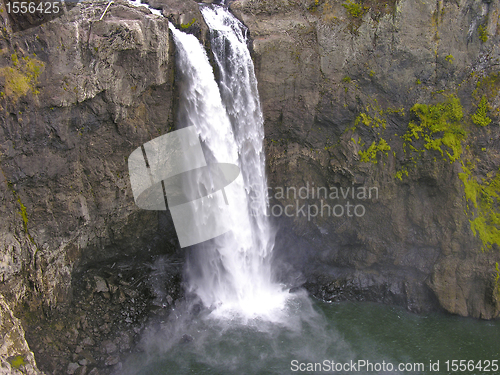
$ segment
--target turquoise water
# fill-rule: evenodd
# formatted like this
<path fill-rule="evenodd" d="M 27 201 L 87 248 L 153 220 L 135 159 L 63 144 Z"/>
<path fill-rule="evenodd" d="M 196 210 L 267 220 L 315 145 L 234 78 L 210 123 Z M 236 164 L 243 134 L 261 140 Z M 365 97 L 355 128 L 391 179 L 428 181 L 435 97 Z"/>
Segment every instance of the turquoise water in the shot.
<path fill-rule="evenodd" d="M 212 319 L 206 311 L 195 317 L 185 317 L 181 314 L 151 330 L 143 341 L 144 353 L 131 357 L 121 373 L 142 375 L 167 374 L 292 374 L 296 373 L 311 374 L 469 374 L 500 374 L 495 364 L 500 361 L 500 321 L 481 321 L 440 314 L 416 315 L 399 308 L 370 303 L 338 303 L 328 304 L 312 300 L 300 293 L 287 307 L 280 321 L 274 323 L 255 321 L 243 323 L 236 318 L 232 320 Z M 460 364 L 463 368 L 469 366 L 469 371 L 460 371 Z M 365 361 L 361 368 L 358 361 Z"/>

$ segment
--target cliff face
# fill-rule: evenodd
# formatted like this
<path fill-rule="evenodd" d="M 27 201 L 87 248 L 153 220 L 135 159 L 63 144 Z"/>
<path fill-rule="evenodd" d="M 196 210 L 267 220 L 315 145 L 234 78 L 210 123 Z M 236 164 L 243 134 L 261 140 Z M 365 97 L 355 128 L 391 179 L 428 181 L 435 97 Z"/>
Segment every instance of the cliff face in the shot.
<path fill-rule="evenodd" d="M 160 221 L 169 219 L 154 212 L 140 210 L 135 206 L 128 177 L 127 158 L 132 151 L 151 139 L 167 132 L 173 126 L 174 88 L 173 62 L 167 19 L 123 3 L 115 3 L 100 21 L 106 2 L 99 5 L 80 4 L 57 19 L 17 33 L 4 29 L 0 59 L 1 98 L 0 153 L 0 290 L 10 310 L 23 321 L 30 343 L 43 353 L 45 370 L 57 371 L 75 356 L 74 352 L 87 338 L 87 354 L 94 346 L 99 353 L 102 341 L 120 339 L 117 324 L 127 325 L 130 332 L 146 296 L 136 280 L 145 277 L 151 270 L 155 254 L 173 253 L 175 233 L 169 224 L 160 225 Z M 17 355 L 27 363 L 33 358 L 24 342 L 14 340 L 4 354 L 14 368 Z M 135 313 L 122 314 L 135 299 Z M 88 364 L 101 363 L 96 355 Z M 2 335 L 9 329 L 1 325 Z M 65 358 L 56 361 L 51 356 Z M 83 358 L 77 355 L 73 362 Z"/>
<path fill-rule="evenodd" d="M 294 269 L 303 275 L 292 283 L 304 282 L 316 296 L 329 300 L 353 299 L 382 301 L 404 305 L 415 311 L 439 308 L 458 315 L 486 318 L 498 317 L 499 311 L 498 269 L 500 240 L 497 199 L 500 193 L 499 118 L 499 1 L 362 1 L 357 3 L 327 0 L 291 1 L 242 0 L 231 2 L 231 8 L 250 29 L 265 120 L 269 186 L 274 188 L 270 193 L 279 225 L 277 255 L 284 270 Z M 290 189 L 288 196 L 279 187 L 304 187 L 301 198 Z M 334 215 L 320 209 L 325 203 L 336 210 Z M 313 187 L 327 187 L 328 197 L 318 190 Z"/>

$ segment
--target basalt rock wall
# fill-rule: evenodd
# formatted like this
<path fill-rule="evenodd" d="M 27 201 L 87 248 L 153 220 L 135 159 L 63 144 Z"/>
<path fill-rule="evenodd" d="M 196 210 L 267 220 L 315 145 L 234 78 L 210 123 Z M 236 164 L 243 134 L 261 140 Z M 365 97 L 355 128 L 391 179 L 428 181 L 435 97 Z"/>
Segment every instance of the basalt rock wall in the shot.
<path fill-rule="evenodd" d="M 141 315 L 154 297 L 147 294 L 157 267 L 157 257 L 174 255 L 177 247 L 175 233 L 169 216 L 157 212 L 140 210 L 134 203 L 128 175 L 127 156 L 144 143 L 173 129 L 175 104 L 174 61 L 167 19 L 153 14 L 145 8 L 136 8 L 124 2 L 115 2 L 100 20 L 108 2 L 76 4 L 56 18 L 22 30 L 24 23 L 6 17 L 4 6 L 0 58 L 0 250 L 1 334 L 12 338 L 4 342 L 0 355 L 5 371 L 36 371 L 33 356 L 24 338 L 24 331 L 42 369 L 51 373 L 86 373 L 96 366 L 117 365 L 120 353 L 130 349 L 130 339 L 139 332 Z M 174 297 L 165 295 L 167 306 Z M 164 280 L 175 273 L 165 271 Z"/>
<path fill-rule="evenodd" d="M 499 1 L 426 1 L 242 0 L 231 2 L 230 8 L 249 27 L 265 121 L 267 159 L 272 213 L 279 227 L 276 254 L 284 280 L 292 284 L 304 283 L 317 297 L 333 301 L 351 299 L 378 301 L 403 305 L 414 311 L 441 309 L 455 314 L 490 319 L 499 315 L 498 272 L 496 264 L 500 261 L 498 229 L 499 158 Z M 329 214 L 325 204 L 337 211 Z M 316 187 L 326 187 L 328 196 L 321 190 Z"/>

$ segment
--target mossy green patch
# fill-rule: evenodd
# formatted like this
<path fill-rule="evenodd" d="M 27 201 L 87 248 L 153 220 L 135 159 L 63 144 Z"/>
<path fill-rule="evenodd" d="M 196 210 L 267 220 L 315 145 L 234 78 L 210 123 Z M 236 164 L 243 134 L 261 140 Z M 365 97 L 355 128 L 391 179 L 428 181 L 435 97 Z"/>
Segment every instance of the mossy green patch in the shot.
<path fill-rule="evenodd" d="M 445 59 L 447 62 L 452 63 L 454 62 L 455 58 L 454 59 L 453 55 L 450 54 L 446 56 Z"/>
<path fill-rule="evenodd" d="M 383 138 L 391 139 L 387 132 L 387 123 L 389 115 L 405 116 L 405 112 L 404 108 L 392 108 L 382 109 L 379 105 L 376 99 L 372 99 L 372 103 L 366 105 L 365 110 L 356 117 L 353 126 L 346 128 L 345 132 L 358 132 L 359 137 L 357 143 L 352 137 L 351 140 L 362 148 L 365 146 L 361 134 L 370 134 L 373 140 L 368 148 L 364 150 L 359 150 L 358 153 L 362 162 L 368 162 L 377 163 L 377 153 L 388 156 L 391 149 L 390 144 Z"/>
<path fill-rule="evenodd" d="M 487 99 L 492 99 L 496 97 L 500 89 L 500 73 L 494 73 L 487 75 L 478 80 L 476 87 L 472 94 L 475 99 L 478 100 L 484 95 L 486 95 Z"/>
<path fill-rule="evenodd" d="M 14 66 L 18 66 L 17 65 L 19 61 L 16 53 L 13 53 L 11 56 L 11 60 Z"/>
<path fill-rule="evenodd" d="M 395 177 L 402 181 L 403 177 L 404 176 L 408 176 L 409 174 L 409 173 L 406 167 L 403 167 L 403 168 L 396 172 Z"/>
<path fill-rule="evenodd" d="M 360 17 L 365 13 L 365 9 L 361 4 L 351 1 L 353 0 L 349 0 L 341 5 L 344 7 L 351 17 L 356 17 L 354 18 Z"/>
<path fill-rule="evenodd" d="M 479 38 L 483 43 L 487 41 L 488 39 L 488 35 L 486 27 L 484 25 L 480 25 L 478 28 Z"/>
<path fill-rule="evenodd" d="M 6 97 L 10 98 L 15 102 L 21 97 L 25 95 L 30 91 L 34 94 L 40 93 L 37 89 L 38 79 L 44 67 L 44 63 L 35 58 L 26 57 L 19 59 L 16 53 L 11 55 L 12 66 L 5 67 L 0 69 L 0 77 L 4 77 L 4 92 Z"/>
<path fill-rule="evenodd" d="M 487 126 L 492 120 L 487 116 L 487 112 L 488 112 L 490 108 L 486 95 L 483 95 L 481 100 L 478 105 L 476 112 L 470 116 L 472 120 L 476 125 L 483 126 Z"/>
<path fill-rule="evenodd" d="M 377 163 L 377 153 L 379 152 L 388 156 L 388 151 L 392 150 L 384 139 L 381 139 L 378 144 L 374 141 L 367 150 L 363 151 L 360 150 L 358 153 L 362 162 L 371 162 L 375 164 Z"/>
<path fill-rule="evenodd" d="M 28 230 L 28 218 L 26 208 L 25 206 L 21 201 L 19 197 L 16 199 L 20 206 L 20 210 L 19 214 L 21 215 L 23 222 L 24 229 L 27 234 Z"/>
<path fill-rule="evenodd" d="M 185 24 L 182 24 L 180 25 L 182 29 L 186 29 L 193 25 L 196 21 L 196 19 L 195 18 L 191 18 L 193 19 L 189 22 Z"/>
<path fill-rule="evenodd" d="M 471 168 L 462 166 L 463 172 L 458 175 L 464 185 L 465 198 L 472 203 L 474 209 L 473 218 L 470 222 L 472 233 L 481 239 L 483 245 L 482 250 L 489 250 L 495 245 L 500 248 L 500 213 L 499 209 L 500 197 L 500 169 L 494 177 L 486 178 L 479 181 L 472 173 Z M 467 206 L 472 210 L 472 207 Z"/>
<path fill-rule="evenodd" d="M 367 105 L 364 112 L 357 116 L 353 129 L 357 129 L 358 125 L 362 124 L 373 129 L 377 128 L 386 129 L 387 124 L 386 115 L 396 113 L 404 115 L 404 108 L 398 109 L 394 109 L 390 108 L 386 110 L 382 110 L 375 102 L 374 105 Z"/>
<path fill-rule="evenodd" d="M 21 366 L 26 366 L 25 357 L 21 355 L 16 355 L 18 356 L 13 357 L 8 360 L 12 368 L 19 370 Z"/>
<path fill-rule="evenodd" d="M 459 159 L 462 153 L 462 141 L 466 138 L 466 133 L 462 125 L 463 111 L 459 98 L 451 94 L 444 102 L 433 105 L 421 104 L 417 103 L 411 108 L 411 112 L 418 118 L 418 121 L 411 121 L 408 126 L 407 132 L 403 135 L 403 139 L 408 148 L 412 151 L 422 152 L 425 150 L 436 150 L 440 152 L 443 157 L 445 152 L 451 163 Z M 424 149 L 420 148 L 418 144 L 420 139 L 423 144 Z"/>

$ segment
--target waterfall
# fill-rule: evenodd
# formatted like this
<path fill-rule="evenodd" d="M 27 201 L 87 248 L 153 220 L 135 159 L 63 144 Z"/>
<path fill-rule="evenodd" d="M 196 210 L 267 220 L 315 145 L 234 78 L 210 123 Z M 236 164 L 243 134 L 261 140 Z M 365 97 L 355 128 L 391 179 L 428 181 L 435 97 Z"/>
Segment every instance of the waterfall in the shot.
<path fill-rule="evenodd" d="M 180 78 L 179 127 L 194 126 L 199 135 L 207 162 L 230 163 L 239 165 L 241 175 L 225 189 L 229 206 L 224 220 L 233 228 L 230 232 L 189 249 L 186 273 L 189 292 L 195 293 L 205 306 L 212 308 L 212 316 L 237 317 L 245 319 L 260 318 L 273 321 L 278 316 L 275 312 L 283 309 L 288 295 L 279 284 L 273 282 L 270 265 L 270 256 L 273 245 L 273 234 L 265 213 L 267 204 L 263 144 L 263 121 L 252 60 L 246 44 L 246 28 L 223 7 L 213 5 L 201 7 L 202 13 L 211 31 L 215 60 L 220 71 L 220 90 L 216 80 L 206 52 L 196 37 L 181 32 L 170 24 L 177 50 L 176 63 Z M 206 225 L 206 216 L 197 215 L 197 225 Z M 213 205 L 220 205 L 224 202 L 214 200 Z"/>
<path fill-rule="evenodd" d="M 201 11 L 210 30 L 212 52 L 220 72 L 220 86 L 221 96 L 235 133 L 235 138 L 240 157 L 241 169 L 246 189 L 251 200 L 250 208 L 253 219 L 253 239 L 255 246 L 261 251 L 260 255 L 264 258 L 268 257 L 274 244 L 274 236 L 270 229 L 268 218 L 265 214 L 267 202 L 267 184 L 265 174 L 265 157 L 263 149 L 263 143 L 264 135 L 262 110 L 260 104 L 253 64 L 247 44 L 247 28 L 225 8 L 220 6 L 202 6 Z"/>

